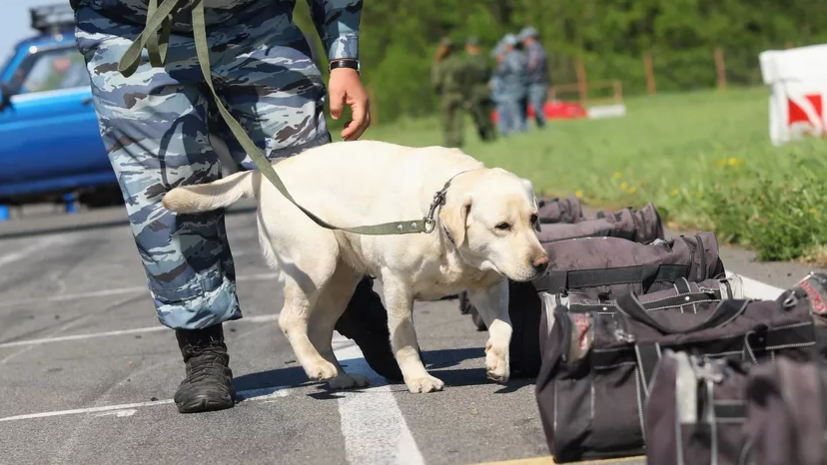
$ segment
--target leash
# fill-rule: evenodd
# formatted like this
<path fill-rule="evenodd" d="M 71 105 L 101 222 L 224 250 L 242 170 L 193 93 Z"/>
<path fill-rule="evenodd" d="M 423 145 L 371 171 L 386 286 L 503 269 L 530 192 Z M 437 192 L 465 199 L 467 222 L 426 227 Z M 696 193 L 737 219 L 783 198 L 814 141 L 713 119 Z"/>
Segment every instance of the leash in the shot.
<path fill-rule="evenodd" d="M 270 163 L 233 116 L 228 111 L 219 97 L 212 82 L 209 58 L 209 49 L 206 31 L 203 0 L 166 0 L 158 7 L 158 0 L 150 0 L 147 13 L 147 20 L 145 28 L 132 43 L 120 60 L 118 70 L 125 77 L 130 77 L 139 66 L 142 50 L 146 47 L 153 68 L 164 67 L 167 58 L 169 39 L 171 34 L 173 14 L 192 3 L 192 26 L 197 58 L 205 81 L 211 92 L 220 114 L 237 140 L 248 154 L 258 169 L 273 185 L 280 193 L 321 227 L 332 230 L 339 230 L 364 235 L 388 235 L 433 232 L 435 225 L 434 216 L 437 208 L 444 204 L 446 191 L 451 180 L 435 195 L 426 217 L 415 219 L 352 227 L 339 227 L 326 222 L 297 203 L 290 194 Z M 160 38 L 157 32 L 161 29 Z"/>

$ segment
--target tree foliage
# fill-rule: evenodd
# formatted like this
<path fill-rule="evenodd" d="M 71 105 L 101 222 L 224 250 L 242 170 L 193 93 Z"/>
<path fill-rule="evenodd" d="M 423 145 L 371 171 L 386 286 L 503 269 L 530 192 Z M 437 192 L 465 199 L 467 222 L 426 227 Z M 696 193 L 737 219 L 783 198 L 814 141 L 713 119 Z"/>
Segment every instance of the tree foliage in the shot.
<path fill-rule="evenodd" d="M 536 27 L 550 56 L 550 68 L 553 84 L 576 83 L 576 66 L 578 59 L 583 62 L 589 82 L 619 79 L 626 95 L 647 91 L 643 55 L 651 52 L 658 91 L 681 91 L 715 86 L 716 80 L 714 49 L 721 46 L 725 55 L 728 84 L 751 85 L 760 83 L 758 55 L 763 50 L 827 42 L 827 15 L 810 0 L 623 0 L 365 0 L 360 47 L 364 82 L 373 90 L 374 102 L 384 123 L 401 116 L 420 116 L 433 113 L 437 101 L 429 83 L 429 72 L 436 44 L 443 35 L 462 41 L 471 33 L 481 38 L 488 51 L 506 32 L 516 33 L 527 24 Z M 313 31 L 304 2 L 298 2 L 297 21 L 305 31 Z"/>

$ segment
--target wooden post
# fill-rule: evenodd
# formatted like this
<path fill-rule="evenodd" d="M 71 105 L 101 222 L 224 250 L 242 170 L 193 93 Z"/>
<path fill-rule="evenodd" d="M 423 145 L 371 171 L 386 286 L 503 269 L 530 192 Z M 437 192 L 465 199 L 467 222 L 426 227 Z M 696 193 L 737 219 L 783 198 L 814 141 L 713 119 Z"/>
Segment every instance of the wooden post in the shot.
<path fill-rule="evenodd" d="M 577 60 L 577 72 L 578 88 L 580 100 L 581 105 L 585 106 L 587 98 L 588 89 L 586 79 L 586 75 L 585 68 L 584 64 L 582 60 Z"/>
<path fill-rule="evenodd" d="M 615 80 L 614 82 L 613 80 L 614 95 L 614 99 L 616 103 L 622 103 L 622 85 L 620 81 L 619 80 Z"/>
<path fill-rule="evenodd" d="M 719 90 L 726 90 L 726 74 L 724 57 L 723 50 L 719 47 L 715 47 L 715 58 L 717 74 L 718 86 Z"/>
<path fill-rule="evenodd" d="M 646 75 L 647 83 L 647 88 L 650 95 L 656 95 L 656 86 L 654 74 L 653 69 L 653 65 L 651 52 L 647 52 L 644 57 L 644 63 Z"/>

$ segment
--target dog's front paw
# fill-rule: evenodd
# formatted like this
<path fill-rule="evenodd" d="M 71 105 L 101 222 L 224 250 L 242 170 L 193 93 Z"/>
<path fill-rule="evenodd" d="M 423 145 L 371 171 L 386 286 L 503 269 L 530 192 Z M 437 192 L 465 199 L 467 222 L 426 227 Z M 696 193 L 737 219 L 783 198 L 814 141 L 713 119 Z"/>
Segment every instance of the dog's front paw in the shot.
<path fill-rule="evenodd" d="M 441 391 L 444 386 L 444 382 L 438 378 L 428 375 L 422 377 L 406 380 L 406 384 L 410 392 L 415 393 L 425 393 L 437 391 Z"/>
<path fill-rule="evenodd" d="M 507 382 L 510 376 L 509 355 L 507 349 L 501 349 L 493 347 L 490 344 L 486 346 L 486 376 L 493 381 L 500 383 L 504 383 Z"/>
<path fill-rule="evenodd" d="M 329 381 L 329 386 L 331 389 L 338 390 L 358 388 L 366 387 L 370 384 L 369 380 L 366 376 L 359 374 L 342 373 Z"/>
<path fill-rule="evenodd" d="M 310 379 L 317 381 L 322 381 L 331 380 L 338 376 L 338 371 L 333 364 L 325 360 L 320 360 L 305 368 L 306 373 Z"/>

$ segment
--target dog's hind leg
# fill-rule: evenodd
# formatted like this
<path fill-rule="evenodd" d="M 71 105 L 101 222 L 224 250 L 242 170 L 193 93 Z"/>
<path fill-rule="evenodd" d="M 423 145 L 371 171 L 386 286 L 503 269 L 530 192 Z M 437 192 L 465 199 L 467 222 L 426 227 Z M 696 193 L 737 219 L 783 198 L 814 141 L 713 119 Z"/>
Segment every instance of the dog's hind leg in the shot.
<path fill-rule="evenodd" d="M 336 358 L 332 346 L 332 338 L 338 319 L 344 312 L 362 276 L 341 262 L 321 294 L 311 317 L 309 332 L 310 340 L 325 360 L 333 364 L 337 369 L 337 376 L 329 381 L 329 388 L 334 389 L 346 389 L 362 387 L 369 385 L 368 379 L 365 375 L 356 373 L 346 373 Z"/>
<path fill-rule="evenodd" d="M 294 352 L 298 361 L 312 380 L 323 381 L 335 378 L 338 373 L 337 367 L 323 357 L 309 339 L 309 323 L 312 317 L 312 313 L 324 286 L 324 280 L 313 280 L 313 283 L 300 283 L 294 278 L 286 275 L 284 289 L 284 304 L 278 321 Z M 316 284 L 321 284 L 321 289 L 312 287 Z"/>

